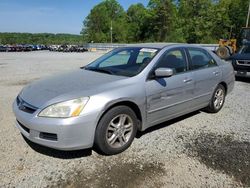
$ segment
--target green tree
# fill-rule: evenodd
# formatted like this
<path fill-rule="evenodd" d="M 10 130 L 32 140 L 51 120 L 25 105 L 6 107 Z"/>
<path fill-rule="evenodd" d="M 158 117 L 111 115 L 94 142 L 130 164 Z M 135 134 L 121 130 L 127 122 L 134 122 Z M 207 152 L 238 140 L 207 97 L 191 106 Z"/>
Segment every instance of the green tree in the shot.
<path fill-rule="evenodd" d="M 105 0 L 92 9 L 91 12 L 85 20 L 82 32 L 84 36 L 85 41 L 104 42 L 110 42 L 110 25 L 112 19 L 113 25 L 113 32 L 114 42 L 177 42 L 200 43 L 216 43 L 221 38 L 229 38 L 230 31 L 232 30 L 231 36 L 238 36 L 241 28 L 245 25 L 247 14 L 248 4 L 248 0 L 150 0 L 147 7 L 145 7 L 141 4 L 135 4 L 130 6 L 126 13 L 116 0 Z"/>
<path fill-rule="evenodd" d="M 230 37 L 229 35 L 231 28 L 231 21 L 229 17 L 228 10 L 230 2 L 230 0 L 221 0 L 217 2 L 215 2 L 213 3 L 213 7 L 210 11 L 210 19 L 211 19 L 213 24 L 212 25 L 210 29 L 212 30 L 212 35 L 214 39 L 216 41 L 221 38 L 225 38 L 225 39 Z"/>
<path fill-rule="evenodd" d="M 131 42 L 142 42 L 145 40 L 145 36 L 146 24 L 147 10 L 144 6 L 143 4 L 139 3 L 130 6 L 127 11 L 128 27 L 128 41 Z"/>
<path fill-rule="evenodd" d="M 36 34 L 28 33 L 0 33 L 0 38 L 1 44 L 42 44 L 46 45 L 57 44 L 66 44 L 64 43 L 71 44 L 83 44 L 82 36 L 81 35 L 61 34 L 41 33 Z"/>
<path fill-rule="evenodd" d="M 174 12 L 175 7 L 172 1 L 170 0 L 150 0 L 148 6 L 149 15 L 147 18 L 147 22 L 148 28 L 146 37 L 153 41 L 162 42 L 166 41 L 168 36 L 170 35 L 171 31 L 173 28 L 173 26 L 175 15 L 174 16 L 175 10 Z"/>
<path fill-rule="evenodd" d="M 111 33 L 110 35 L 111 24 L 112 22 L 113 32 L 113 41 L 116 42 L 126 42 L 127 32 L 126 13 L 123 9 L 121 5 L 115 0 L 105 0 L 93 8 L 90 13 L 84 21 L 84 26 L 82 32 L 85 41 L 104 42 L 110 42 L 110 41 Z"/>
<path fill-rule="evenodd" d="M 183 32 L 185 40 L 189 43 L 208 43 L 212 41 L 213 39 L 212 33 L 213 21 L 211 18 L 213 7 L 211 0 L 180 0 L 180 4 L 178 12 L 179 12 L 179 16 L 181 20 L 181 24 L 183 27 Z"/>
<path fill-rule="evenodd" d="M 245 27 L 247 17 L 248 9 L 248 5 L 249 1 L 247 0 L 229 0 L 230 2 L 230 3 L 227 10 L 228 10 L 229 19 L 231 20 L 231 25 L 233 28 L 233 35 L 238 36 L 242 27 Z M 226 0 L 221 0 L 224 1 Z"/>

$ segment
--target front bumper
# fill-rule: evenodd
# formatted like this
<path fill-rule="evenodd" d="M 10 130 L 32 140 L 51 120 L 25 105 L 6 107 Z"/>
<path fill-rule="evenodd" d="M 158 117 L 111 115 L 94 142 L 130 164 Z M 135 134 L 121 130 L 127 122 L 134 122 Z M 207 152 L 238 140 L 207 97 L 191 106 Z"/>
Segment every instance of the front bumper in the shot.
<path fill-rule="evenodd" d="M 237 70 L 239 71 L 235 71 L 235 76 L 238 77 L 250 77 L 250 70 L 249 72 L 242 70 Z"/>
<path fill-rule="evenodd" d="M 95 131 L 96 126 L 97 114 L 90 114 L 82 116 L 71 118 L 48 118 L 38 117 L 36 112 L 32 114 L 23 111 L 18 108 L 16 100 L 13 104 L 13 111 L 16 117 L 16 126 L 25 137 L 29 140 L 35 143 L 52 148 L 60 150 L 75 150 L 89 148 L 93 146 Z"/>
<path fill-rule="evenodd" d="M 232 64 L 234 68 L 235 72 L 235 76 L 238 77 L 250 77 L 250 66 L 247 64 L 239 64 L 236 62 L 241 60 L 233 60 Z"/>

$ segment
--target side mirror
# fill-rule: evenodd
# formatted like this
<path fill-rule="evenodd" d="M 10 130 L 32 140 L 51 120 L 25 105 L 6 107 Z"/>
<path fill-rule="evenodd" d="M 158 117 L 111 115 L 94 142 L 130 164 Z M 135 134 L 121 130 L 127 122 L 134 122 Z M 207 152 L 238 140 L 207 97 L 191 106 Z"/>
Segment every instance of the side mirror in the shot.
<path fill-rule="evenodd" d="M 174 73 L 173 69 L 169 68 L 157 68 L 155 71 L 155 77 L 171 77 Z"/>

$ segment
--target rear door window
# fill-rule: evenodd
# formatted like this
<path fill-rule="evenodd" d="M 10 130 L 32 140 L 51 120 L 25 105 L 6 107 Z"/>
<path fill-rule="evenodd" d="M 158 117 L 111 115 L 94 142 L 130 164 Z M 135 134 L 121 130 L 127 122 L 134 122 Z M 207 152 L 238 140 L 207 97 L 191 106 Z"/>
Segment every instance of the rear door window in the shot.
<path fill-rule="evenodd" d="M 188 51 L 190 57 L 191 63 L 191 69 L 195 70 L 197 69 L 201 69 L 215 66 L 217 65 L 215 61 L 209 53 L 204 50 L 200 49 L 193 48 L 189 48 Z"/>

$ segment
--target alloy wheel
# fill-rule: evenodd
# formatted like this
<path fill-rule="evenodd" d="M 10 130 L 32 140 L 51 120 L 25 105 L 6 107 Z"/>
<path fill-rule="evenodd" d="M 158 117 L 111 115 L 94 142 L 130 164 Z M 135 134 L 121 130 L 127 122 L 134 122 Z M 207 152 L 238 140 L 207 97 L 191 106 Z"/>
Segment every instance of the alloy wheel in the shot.
<path fill-rule="evenodd" d="M 115 148 L 119 148 L 125 145 L 130 139 L 132 135 L 133 129 L 133 123 L 132 119 L 129 115 L 125 114 L 119 114 L 111 120 L 107 128 L 106 135 L 106 140 L 110 147 Z"/>
<path fill-rule="evenodd" d="M 222 106 L 224 102 L 224 90 L 220 88 L 215 92 L 214 99 L 214 106 L 216 109 L 220 109 Z"/>

